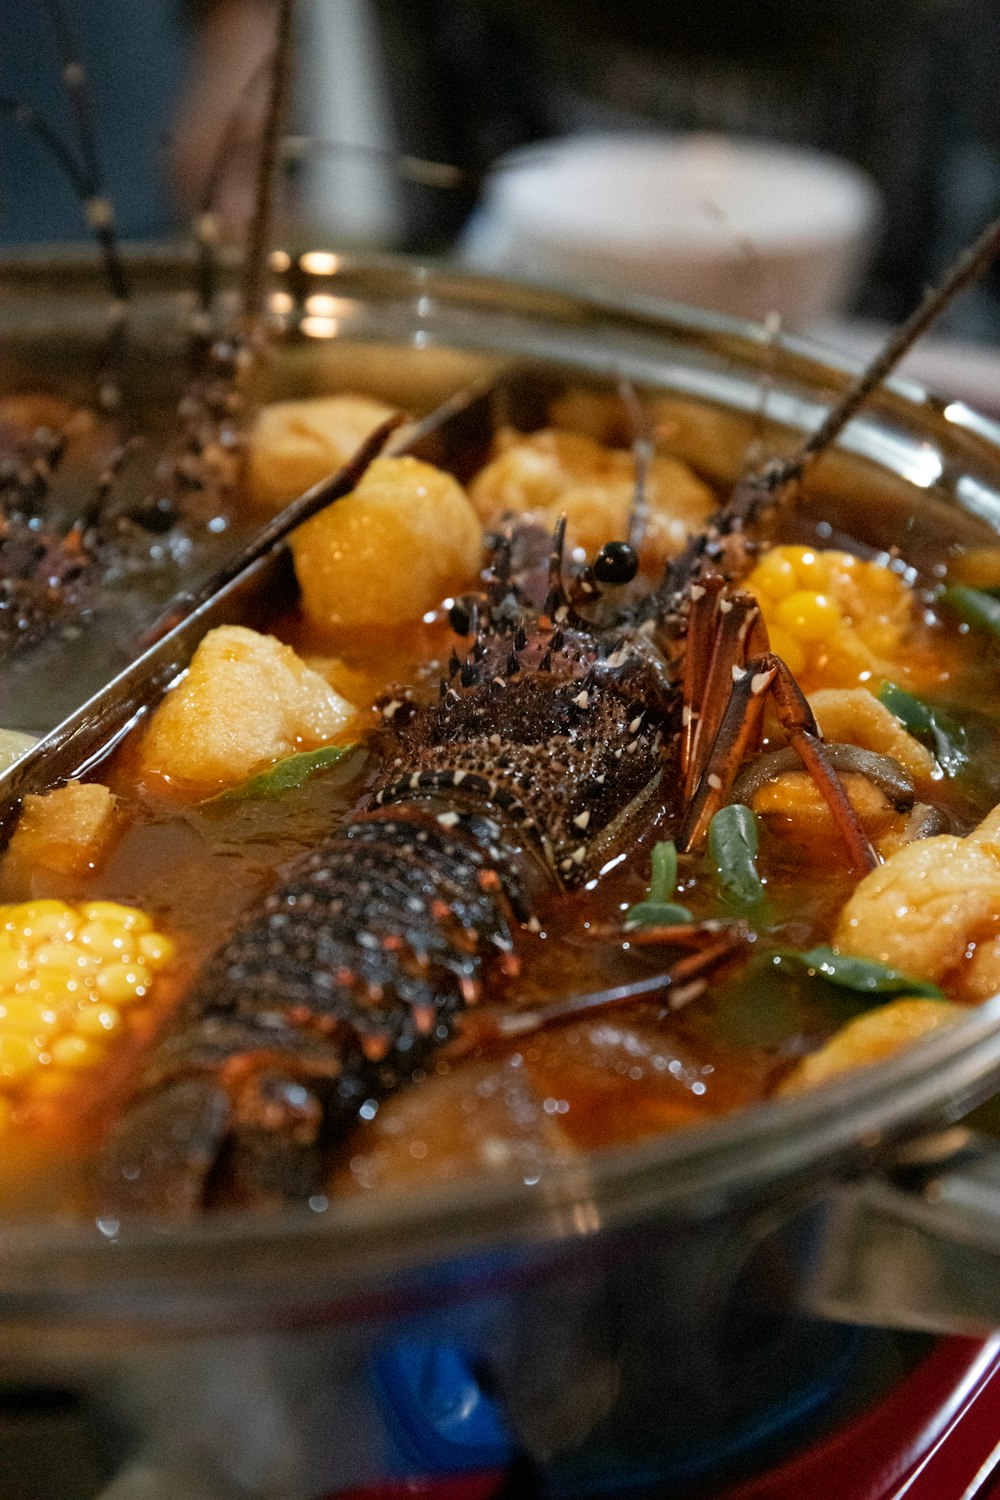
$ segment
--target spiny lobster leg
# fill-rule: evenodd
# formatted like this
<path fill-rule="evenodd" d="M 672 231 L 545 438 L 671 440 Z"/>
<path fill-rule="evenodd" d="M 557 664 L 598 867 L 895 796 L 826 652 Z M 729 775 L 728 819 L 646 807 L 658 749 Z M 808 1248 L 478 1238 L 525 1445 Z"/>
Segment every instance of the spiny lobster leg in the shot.
<path fill-rule="evenodd" d="M 685 799 L 689 798 L 698 778 L 697 768 L 697 751 L 702 729 L 701 707 L 707 700 L 708 676 L 713 659 L 717 617 L 716 612 L 718 596 L 726 584 L 720 573 L 709 572 L 700 583 L 692 586 L 683 679 L 683 717 L 680 755 Z"/>
<path fill-rule="evenodd" d="M 712 975 L 747 954 L 750 941 L 748 930 L 742 922 L 709 921 L 645 930 L 642 937 L 645 944 L 661 943 L 696 949 L 669 969 L 622 984 L 523 1010 L 485 1009 L 459 1017 L 456 1037 L 449 1047 L 451 1057 L 510 1042 L 550 1026 L 582 1020 L 599 1013 L 666 994 L 668 1010 L 679 1010 L 704 992 Z M 629 943 L 634 945 L 636 934 L 629 934 Z"/>
<path fill-rule="evenodd" d="M 821 734 L 808 703 L 786 664 L 771 652 L 748 662 L 745 667 L 733 666 L 731 688 L 722 721 L 680 833 L 680 848 L 688 850 L 704 838 L 713 815 L 723 806 L 743 760 L 760 729 L 767 696 L 770 692 L 781 728 L 823 796 L 844 839 L 853 865 L 865 871 L 876 868 L 877 856 L 854 811 L 822 741 Z"/>
<path fill-rule="evenodd" d="M 685 705 L 681 752 L 685 797 L 689 800 L 702 777 L 719 729 L 731 689 L 733 668 L 742 666 L 748 656 L 767 652 L 768 643 L 757 600 L 745 592 L 727 593 L 722 575 L 711 571 L 692 590 L 683 691 Z"/>

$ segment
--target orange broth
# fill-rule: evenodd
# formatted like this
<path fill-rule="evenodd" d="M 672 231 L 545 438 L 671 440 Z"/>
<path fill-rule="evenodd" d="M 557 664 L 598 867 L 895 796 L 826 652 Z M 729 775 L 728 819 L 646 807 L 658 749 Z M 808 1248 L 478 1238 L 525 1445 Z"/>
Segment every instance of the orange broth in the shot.
<path fill-rule="evenodd" d="M 531 1175 L 544 1161 L 691 1125 L 767 1097 L 799 1056 L 814 1049 L 868 1003 L 855 993 L 752 959 L 673 1014 L 657 1003 L 639 1004 L 538 1033 L 495 1050 L 454 1059 L 445 1047 L 430 1071 L 362 1116 L 331 1168 L 331 1190 L 347 1193 L 432 1182 L 489 1164 Z M 121 1108 L 158 1026 L 203 962 L 299 852 L 309 849 L 356 804 L 372 768 L 363 750 L 281 799 L 186 806 L 134 781 L 134 735 L 101 772 L 120 800 L 128 825 L 103 867 L 80 880 L 37 880 L 34 894 L 71 900 L 106 898 L 143 908 L 177 944 L 177 956 L 125 1041 L 111 1049 L 106 1067 L 82 1076 L 72 1092 L 24 1107 L 8 1130 L 0 1198 L 9 1213 L 85 1204 L 88 1171 L 101 1138 Z M 517 939 L 523 965 L 515 1002 L 528 1005 L 620 982 L 624 961 L 633 975 L 661 970 L 670 958 L 595 933 L 620 926 L 626 908 L 645 897 L 652 844 L 671 834 L 665 807 L 652 805 L 644 837 L 591 890 L 550 896 L 538 914 L 542 931 Z M 956 832 L 964 832 L 1000 800 L 999 650 L 946 616 L 933 635 L 943 663 L 937 702 L 948 708 L 970 736 L 970 768 L 935 784 L 934 797 Z M 829 940 L 837 914 L 856 880 L 837 848 L 812 861 L 764 828 L 759 863 L 767 888 L 766 946 L 802 950 Z M 420 669 L 447 656 L 453 643 L 442 612 L 437 620 L 375 640 L 335 641 L 317 638 L 295 613 L 253 622 L 291 644 L 309 661 L 342 658 L 330 681 L 343 688 L 413 683 Z M 730 914 L 704 851 L 680 856 L 678 896 L 697 918 Z M 803 539 L 801 520 L 788 533 Z"/>

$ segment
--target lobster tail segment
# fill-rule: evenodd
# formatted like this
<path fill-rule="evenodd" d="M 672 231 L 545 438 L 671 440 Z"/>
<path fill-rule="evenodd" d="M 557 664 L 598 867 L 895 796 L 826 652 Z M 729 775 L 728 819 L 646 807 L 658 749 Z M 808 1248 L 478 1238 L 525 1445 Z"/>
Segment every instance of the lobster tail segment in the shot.
<path fill-rule="evenodd" d="M 136 1097 L 104 1152 L 105 1200 L 111 1208 L 190 1214 L 212 1201 L 261 1205 L 304 1198 L 323 1189 L 327 1154 L 363 1104 L 405 1081 L 451 1033 L 456 1014 L 477 1000 L 484 981 L 511 969 L 510 906 L 488 851 L 449 817 L 425 808 L 402 807 L 359 815 L 298 863 L 209 963 L 151 1056 Z"/>

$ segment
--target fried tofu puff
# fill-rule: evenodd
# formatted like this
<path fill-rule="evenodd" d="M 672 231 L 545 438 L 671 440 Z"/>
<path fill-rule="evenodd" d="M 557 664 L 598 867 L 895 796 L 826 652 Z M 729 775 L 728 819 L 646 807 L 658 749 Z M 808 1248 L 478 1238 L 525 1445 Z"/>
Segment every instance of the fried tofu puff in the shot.
<path fill-rule="evenodd" d="M 1000 806 L 965 838 L 943 835 L 918 840 L 903 847 L 863 878 L 842 910 L 834 936 L 835 945 L 841 952 L 868 958 L 945 987 L 965 1002 L 979 1002 L 1000 991 Z"/>
<path fill-rule="evenodd" d="M 198 648 L 185 677 L 162 699 L 138 748 L 139 776 L 147 784 L 180 796 L 202 798 L 233 786 L 282 757 L 341 739 L 357 710 L 318 674 L 307 667 L 292 648 L 271 637 L 240 626 L 222 626 L 208 633 Z"/>
<path fill-rule="evenodd" d="M 636 482 L 635 458 L 629 450 L 606 447 L 584 435 L 550 428 L 526 436 L 508 427 L 495 436 L 494 456 L 470 484 L 469 495 L 483 523 L 495 526 L 508 514 L 524 516 L 551 530 L 564 512 L 567 517 L 568 546 L 582 548 L 590 558 L 608 541 L 627 538 Z M 714 494 L 683 462 L 659 453 L 652 458 L 646 480 L 646 497 L 649 509 L 642 549 L 643 566 L 653 574 L 681 549 L 690 533 L 700 530 L 718 503 Z"/>

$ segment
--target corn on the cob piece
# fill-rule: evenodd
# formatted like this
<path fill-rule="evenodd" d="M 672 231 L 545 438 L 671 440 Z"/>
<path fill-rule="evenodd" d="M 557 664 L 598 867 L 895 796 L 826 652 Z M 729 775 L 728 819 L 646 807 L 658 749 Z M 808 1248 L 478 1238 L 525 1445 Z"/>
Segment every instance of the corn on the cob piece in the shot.
<path fill-rule="evenodd" d="M 928 652 L 920 652 L 917 637 L 919 626 L 915 595 L 898 573 L 880 563 L 864 561 L 845 552 L 788 545 L 771 548 L 763 554 L 745 583 L 760 603 L 774 651 L 784 659 L 807 693 L 819 688 L 852 688 L 864 684 L 877 693 L 883 679 L 927 683 L 934 675 Z"/>
<path fill-rule="evenodd" d="M 99 1065 L 130 1024 L 130 1008 L 148 997 L 155 975 L 172 960 L 174 945 L 141 910 L 104 900 L 71 905 L 55 899 L 0 906 L 0 1123 L 10 1118 L 8 1103 L 15 1099 L 60 1093 L 69 1088 L 82 1071 Z"/>

